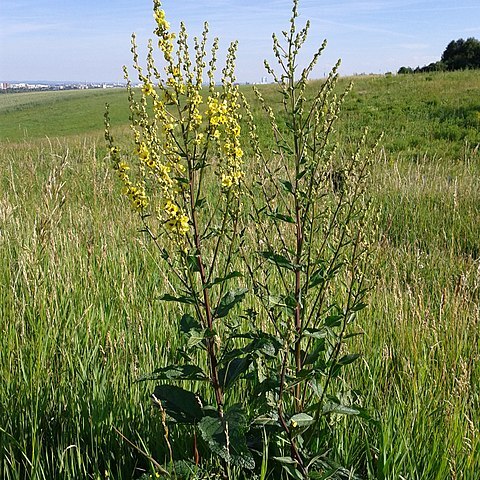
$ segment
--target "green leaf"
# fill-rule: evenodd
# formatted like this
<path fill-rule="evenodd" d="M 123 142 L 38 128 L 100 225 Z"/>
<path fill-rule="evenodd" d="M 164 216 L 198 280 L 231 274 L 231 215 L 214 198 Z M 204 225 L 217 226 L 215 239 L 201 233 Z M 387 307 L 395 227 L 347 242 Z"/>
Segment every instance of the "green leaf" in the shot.
<path fill-rule="evenodd" d="M 197 198 L 196 202 L 195 203 L 195 209 L 202 209 L 206 204 L 207 203 L 205 198 Z"/>
<path fill-rule="evenodd" d="M 344 405 L 332 402 L 329 402 L 324 405 L 322 412 L 324 414 L 331 414 L 331 413 L 347 415 L 359 415 L 361 410 Z"/>
<path fill-rule="evenodd" d="M 276 457 L 276 456 L 272 459 L 282 464 L 283 465 L 296 465 L 297 463 L 298 462 L 290 457 Z"/>
<path fill-rule="evenodd" d="M 267 426 L 280 426 L 277 413 L 275 411 L 271 414 L 261 415 L 255 418 L 254 418 L 252 423 L 256 425 Z"/>
<path fill-rule="evenodd" d="M 359 358 L 360 356 L 361 358 L 361 354 L 349 354 L 345 355 L 337 361 L 337 364 L 342 365 L 342 366 L 347 365 L 353 362 Z"/>
<path fill-rule="evenodd" d="M 196 422 L 203 418 L 204 415 L 202 409 L 205 402 L 202 400 L 200 396 L 177 386 L 165 384 L 157 386 L 154 391 L 153 396 L 160 401 L 167 414 L 179 423 L 187 423 L 191 424 Z"/>
<path fill-rule="evenodd" d="M 195 318 L 188 314 L 184 314 L 181 319 L 180 322 L 180 328 L 181 332 L 185 333 L 189 333 L 192 330 L 201 330 L 202 328 L 200 324 Z"/>
<path fill-rule="evenodd" d="M 191 330 L 188 335 L 187 346 L 188 348 L 192 348 L 198 345 L 203 343 L 206 337 L 207 330 L 205 329 L 206 330 L 201 330 L 199 331 L 195 330 Z"/>
<path fill-rule="evenodd" d="M 325 328 L 308 328 L 304 330 L 304 332 L 305 336 L 310 337 L 316 339 L 323 339 L 327 337 L 328 335 L 328 330 Z"/>
<path fill-rule="evenodd" d="M 270 213 L 266 214 L 268 217 L 283 221 L 287 223 L 295 224 L 295 221 L 292 216 L 279 213 L 280 212 L 273 212 L 275 213 Z"/>
<path fill-rule="evenodd" d="M 295 266 L 289 259 L 282 255 L 278 253 L 271 251 L 264 251 L 260 253 L 260 257 L 261 256 L 277 266 L 281 268 L 285 268 L 294 272 Z"/>
<path fill-rule="evenodd" d="M 287 180 L 283 180 L 281 179 L 279 180 L 283 187 L 283 189 L 292 194 L 293 194 L 293 186 L 291 182 Z"/>
<path fill-rule="evenodd" d="M 309 288 L 312 288 L 317 286 L 317 285 L 325 283 L 328 277 L 327 277 L 325 268 L 321 268 L 317 269 L 311 276 L 309 282 Z"/>
<path fill-rule="evenodd" d="M 320 356 L 326 351 L 326 342 L 324 338 L 319 338 L 321 339 L 316 340 L 314 344 L 314 348 L 309 350 L 309 352 L 304 361 L 304 365 L 314 365 L 315 363 L 316 370 L 321 369 L 319 370 L 323 371 L 325 366 L 323 359 L 323 357 L 319 363 Z"/>
<path fill-rule="evenodd" d="M 289 457 L 273 457 L 273 459 L 280 463 L 290 478 L 294 478 L 296 480 L 304 480 L 304 476 L 296 469 L 297 463 L 296 461 Z"/>
<path fill-rule="evenodd" d="M 279 296 L 270 295 L 268 298 L 270 308 L 274 307 L 282 309 L 287 315 L 293 315 L 295 310 L 296 304 L 295 298 L 293 294 L 290 294 L 286 296 L 278 295 Z"/>
<path fill-rule="evenodd" d="M 214 454 L 219 456 L 227 462 L 238 467 L 251 470 L 255 467 L 255 462 L 251 453 L 248 448 L 246 443 L 245 432 L 247 424 L 245 416 L 240 408 L 236 406 L 232 406 L 225 414 L 223 420 L 217 417 L 204 417 L 200 422 L 198 426 L 203 439 Z M 228 440 L 229 450 L 227 450 L 227 440 L 224 423 L 228 426 Z"/>
<path fill-rule="evenodd" d="M 279 149 L 284 151 L 290 155 L 293 155 L 294 153 L 291 147 L 285 142 L 278 142 L 277 145 L 279 148 Z"/>
<path fill-rule="evenodd" d="M 218 306 L 215 311 L 214 316 L 217 318 L 222 318 L 226 316 L 233 307 L 239 303 L 244 299 L 245 295 L 249 290 L 245 288 L 240 288 L 230 291 L 224 295 L 220 301 Z"/>
<path fill-rule="evenodd" d="M 191 272 L 196 272 L 196 273 L 200 272 L 199 264 L 198 263 L 198 259 L 197 255 L 188 255 L 186 258 L 187 264 Z"/>
<path fill-rule="evenodd" d="M 214 286 L 215 285 L 223 283 L 228 280 L 234 278 L 243 277 L 243 276 L 240 272 L 236 271 L 235 271 L 228 274 L 224 277 L 216 277 L 213 281 L 206 284 L 204 288 L 210 288 Z"/>
<path fill-rule="evenodd" d="M 356 312 L 361 310 L 367 307 L 367 304 L 363 303 L 364 302 L 360 302 L 356 304 L 350 309 L 355 312 Z"/>
<path fill-rule="evenodd" d="M 314 423 L 314 418 L 311 416 L 305 413 L 299 413 L 292 416 L 289 421 L 290 426 L 294 428 L 298 428 L 308 426 Z"/>
<path fill-rule="evenodd" d="M 233 351 L 233 355 L 226 354 L 225 358 L 229 359 L 234 358 L 242 354 L 261 354 L 272 358 L 276 358 L 279 350 L 283 347 L 281 341 L 271 334 L 260 331 L 254 331 L 243 334 L 235 334 L 230 337 L 233 338 L 251 339 L 251 342 L 241 349 L 237 349 Z"/>
<path fill-rule="evenodd" d="M 164 294 L 164 295 L 158 298 L 158 300 L 165 301 L 169 301 L 187 304 L 194 304 L 196 303 L 194 299 L 192 297 L 188 296 L 184 296 L 176 297 L 169 294 Z"/>
<path fill-rule="evenodd" d="M 221 385 L 226 389 L 233 385 L 235 381 L 243 375 L 248 369 L 252 361 L 251 357 L 244 357 L 240 358 L 236 358 L 232 360 L 223 368 L 219 370 L 219 380 Z"/>
<path fill-rule="evenodd" d="M 344 317 L 343 315 L 331 315 L 327 317 L 326 318 L 324 324 L 328 327 L 335 327 L 341 325 L 341 322 Z"/>
<path fill-rule="evenodd" d="M 150 375 L 142 377 L 139 381 L 150 380 L 208 380 L 208 378 L 200 367 L 193 365 L 171 365 L 154 370 Z"/>

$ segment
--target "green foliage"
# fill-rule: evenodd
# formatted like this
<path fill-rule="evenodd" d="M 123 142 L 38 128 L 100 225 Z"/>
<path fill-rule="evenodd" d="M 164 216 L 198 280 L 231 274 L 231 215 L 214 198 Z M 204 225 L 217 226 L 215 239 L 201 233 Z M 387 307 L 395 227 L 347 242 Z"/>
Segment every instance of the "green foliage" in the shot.
<path fill-rule="evenodd" d="M 429 64 L 423 67 L 417 67 L 414 69 L 402 66 L 398 71 L 399 74 L 437 72 L 446 70 L 451 71 L 470 69 L 476 69 L 480 68 L 480 41 L 472 37 L 465 40 L 463 39 L 453 40 L 448 44 L 441 56 L 441 60 Z"/>
<path fill-rule="evenodd" d="M 325 41 L 297 79 L 298 55 L 308 35 L 309 23 L 297 32 L 298 5 L 294 0 L 289 32 L 284 32 L 285 46 L 273 35 L 273 49 L 282 73 L 278 76 L 267 62 L 266 69 L 275 79 L 283 98 L 283 111 L 279 120 L 258 89 L 254 91 L 271 125 L 271 138 L 258 139 L 255 118 L 244 96 L 243 101 L 256 181 L 243 181 L 240 116 L 237 112 L 238 88 L 234 85 L 235 43 L 229 48 L 220 93 L 215 88 L 216 51 L 219 45 L 214 40 L 208 73 L 209 85 L 205 114 L 199 109 L 204 100 L 201 93 L 208 29 L 206 25 L 201 40 L 194 39 L 195 61 L 190 59 L 185 26 L 181 25 L 176 52 L 165 14 L 155 2 L 156 35 L 165 63 L 165 80 L 156 66 L 151 42 L 147 59 L 147 72 L 139 65 L 135 37 L 132 41 L 134 67 L 143 86 L 139 101 L 129 83 L 130 117 L 138 158 L 136 162 L 114 143 L 107 110 L 105 136 L 113 163 L 133 207 L 169 269 L 181 286 L 181 294 L 165 293 L 158 299 L 179 304 L 184 312 L 178 327 L 186 339 L 176 364 L 158 368 L 144 379 L 188 382 L 188 389 L 168 383 L 157 386 L 152 396 L 163 415 L 166 435 L 169 421 L 190 425 L 195 439 L 198 430 L 211 455 L 201 452 L 213 464 L 220 459 L 222 475 L 231 479 L 232 469 L 255 470 L 257 466 L 265 473 L 307 479 L 311 472 L 322 472 L 326 459 L 319 463 L 316 449 L 329 450 L 321 432 L 331 414 L 358 415 L 361 411 L 340 399 L 340 372 L 361 355 L 345 353 L 351 327 L 369 289 L 365 276 L 370 250 L 368 239 L 370 232 L 369 203 L 364 194 L 369 163 L 375 148 L 368 149 L 364 135 L 355 150 L 345 157 L 339 156 L 332 138 L 339 112 L 349 88 L 338 97 L 335 91 L 339 62 L 312 98 L 306 97 L 309 76 L 326 45 Z M 251 289 L 226 285 L 244 277 L 236 266 L 241 258 L 253 294 L 254 309 L 245 310 L 243 326 L 234 316 Z M 240 404 L 230 402 L 232 388 L 247 379 L 259 388 L 248 388 Z M 204 179 L 218 180 L 217 195 L 206 198 Z M 196 382 L 208 379 L 205 399 L 192 390 Z M 248 195 L 250 215 L 240 210 L 245 191 Z M 267 449 L 273 452 L 260 464 L 259 454 Z M 206 371 L 190 362 L 196 358 L 207 365 Z M 256 245 L 265 246 L 252 255 Z M 274 144 L 273 156 L 268 144 Z M 256 327 L 259 320 L 265 327 Z"/>
<path fill-rule="evenodd" d="M 465 40 L 461 38 L 455 41 L 451 41 L 447 46 L 442 55 L 441 60 L 448 70 L 476 69 L 480 68 L 480 41 L 472 37 Z"/>
<path fill-rule="evenodd" d="M 165 294 L 168 268 L 159 268 L 162 252 L 138 230 L 138 222 L 117 194 L 112 173 L 104 169 L 101 131 L 48 141 L 41 137 L 85 132 L 86 122 L 97 128 L 105 99 L 111 106 L 119 144 L 128 146 L 128 107 L 124 92 L 82 92 L 75 109 L 85 112 L 81 120 L 52 93 L 44 94 L 45 109 L 65 119 L 58 131 L 35 105 L 25 106 L 28 136 L 19 141 L 0 143 L 0 276 L 0 477 L 8 479 L 114 478 L 120 480 L 157 477 L 152 462 L 118 434 L 114 428 L 180 478 L 213 479 L 221 468 L 206 461 L 209 449 L 199 431 L 196 440 L 201 462 L 177 460 L 180 455 L 194 457 L 194 439 L 187 425 L 171 424 L 167 441 L 175 447 L 172 465 L 159 406 L 149 408 L 146 399 L 155 386 L 134 381 L 155 371 L 170 366 L 175 377 L 185 374 L 183 364 L 209 371 L 199 357 L 205 347 L 205 330 L 187 311 L 191 305 L 156 300 Z M 358 76 L 337 122 L 338 154 L 350 151 L 351 140 L 360 138 L 368 122 L 372 136 L 385 130 L 381 158 L 372 165 L 368 193 L 377 209 L 380 246 L 376 259 L 377 287 L 369 294 L 369 307 L 359 312 L 354 333 L 364 333 L 348 338 L 348 352 L 363 352 L 361 360 L 341 368 L 336 381 L 346 385 L 325 403 L 326 409 L 354 405 L 354 415 L 329 414 L 314 449 L 319 456 L 330 445 L 328 464 L 322 456 L 316 461 L 325 473 L 309 472 L 314 479 L 348 474 L 341 465 L 358 477 L 394 480 L 402 478 L 475 478 L 480 468 L 480 437 L 477 420 L 480 414 L 479 312 L 480 160 L 476 95 L 479 78 L 473 71 L 402 77 Z M 243 402 L 250 389 L 261 404 L 271 400 L 277 378 L 256 379 L 259 353 L 275 360 L 285 345 L 274 333 L 261 331 L 266 325 L 265 315 L 253 301 L 252 288 L 243 301 L 222 320 L 237 327 L 230 334 L 236 347 L 221 359 L 220 370 L 237 358 L 253 359 L 248 370 L 233 383 L 227 394 L 229 406 Z M 261 478 L 274 468 L 273 478 L 296 472 L 287 447 L 280 453 L 264 432 L 278 420 L 260 412 L 254 418 L 250 406 L 242 413 L 258 435 L 245 437 Z M 262 107 L 246 87 L 242 89 L 255 115 L 260 141 L 273 149 L 269 120 L 261 116 Z M 205 379 L 191 382 L 156 380 L 191 390 L 206 404 L 214 403 Z M 279 119 L 282 99 L 275 85 L 258 87 Z M 245 286 L 249 275 L 230 277 L 217 301 L 228 291 Z M 304 332 L 314 337 L 320 352 L 327 331 L 321 327 Z M 290 299 L 272 295 L 271 301 L 278 310 L 291 308 Z M 204 193 L 208 202 L 219 189 L 209 181 Z M 322 82 L 308 82 L 307 95 L 312 98 Z M 359 421 L 366 407 L 379 422 Z M 1 112 L 2 126 L 14 119 L 13 110 Z M 226 275 L 221 273 L 209 279 L 218 289 Z M 319 264 L 312 282 L 322 281 L 324 268 Z M 188 360 L 188 348 L 195 344 L 202 350 Z M 181 285 L 175 282 L 171 296 L 182 297 Z M 265 245 L 250 252 L 249 260 L 267 249 Z M 20 96 L 3 95 L 0 101 L 16 102 Z M 334 325 L 341 319 L 332 311 L 327 323 Z M 232 478 L 243 478 L 238 467 L 231 466 Z M 245 178 L 258 179 L 248 163 Z M 343 91 L 349 80 L 339 79 L 338 88 Z M 255 478 L 254 472 L 246 470 L 246 478 Z M 293 190 L 286 179 L 285 192 Z M 232 272 L 244 271 L 238 263 Z M 252 212 L 245 199 L 245 212 Z"/>

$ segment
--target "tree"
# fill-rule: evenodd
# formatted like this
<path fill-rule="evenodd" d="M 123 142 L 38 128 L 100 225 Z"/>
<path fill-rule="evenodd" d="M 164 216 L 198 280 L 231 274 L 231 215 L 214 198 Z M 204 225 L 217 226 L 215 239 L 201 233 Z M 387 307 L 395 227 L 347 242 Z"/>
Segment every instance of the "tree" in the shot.
<path fill-rule="evenodd" d="M 461 38 L 455 41 L 450 41 L 442 55 L 441 61 L 444 63 L 447 70 L 455 70 L 480 68 L 480 41 L 472 37 L 465 40 Z"/>
<path fill-rule="evenodd" d="M 407 67 L 403 66 L 398 70 L 398 74 L 409 74 L 413 73 L 413 69 L 411 67 Z"/>

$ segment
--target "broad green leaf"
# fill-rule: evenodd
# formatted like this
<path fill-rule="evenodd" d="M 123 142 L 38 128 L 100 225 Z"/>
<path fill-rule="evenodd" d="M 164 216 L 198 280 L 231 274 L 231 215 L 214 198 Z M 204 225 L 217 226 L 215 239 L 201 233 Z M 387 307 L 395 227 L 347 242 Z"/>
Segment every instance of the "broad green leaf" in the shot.
<path fill-rule="evenodd" d="M 275 213 L 271 213 L 267 214 L 268 217 L 283 221 L 287 223 L 295 224 L 295 221 L 292 216 L 279 213 L 280 212 L 273 212 Z"/>
<path fill-rule="evenodd" d="M 187 304 L 194 304 L 196 303 L 194 299 L 192 297 L 188 296 L 184 296 L 176 297 L 169 294 L 164 294 L 164 295 L 158 298 L 158 300 L 165 301 L 169 301 Z"/>
<path fill-rule="evenodd" d="M 326 271 L 324 267 L 317 269 L 310 277 L 309 284 L 309 288 L 313 288 L 320 284 L 324 284 L 327 279 Z"/>
<path fill-rule="evenodd" d="M 255 467 L 255 462 L 251 453 L 248 448 L 246 443 L 245 432 L 247 423 L 244 414 L 240 408 L 234 406 L 225 412 L 223 421 L 217 417 L 204 417 L 200 422 L 198 426 L 203 439 L 208 445 L 211 451 L 222 458 L 227 462 L 235 466 L 251 470 Z M 229 450 L 227 450 L 227 439 L 224 426 L 224 422 L 228 427 L 228 440 Z"/>
<path fill-rule="evenodd" d="M 168 415 L 178 422 L 181 423 L 193 423 L 199 421 L 204 415 L 202 409 L 205 402 L 202 400 L 200 396 L 177 386 L 165 384 L 157 386 L 154 391 L 153 396 L 161 402 Z"/>
<path fill-rule="evenodd" d="M 323 339 L 327 337 L 328 335 L 328 330 L 324 328 L 308 328 L 304 330 L 304 335 L 308 337 L 311 337 L 317 339 Z"/>
<path fill-rule="evenodd" d="M 322 363 L 323 361 L 323 355 L 326 349 L 326 342 L 324 338 L 319 338 L 321 339 L 316 340 L 313 346 L 309 351 L 308 355 L 306 356 L 304 361 L 304 365 L 315 365 L 317 369 L 323 365 L 316 365 L 322 355 Z M 323 371 L 323 368 L 320 369 Z"/>
<path fill-rule="evenodd" d="M 347 415 L 359 415 L 361 411 L 356 408 L 332 402 L 327 402 L 322 409 L 322 414 L 331 414 L 331 413 Z"/>
<path fill-rule="evenodd" d="M 264 251 L 259 253 L 261 256 L 277 266 L 283 268 L 293 271 L 295 270 L 295 266 L 289 259 L 282 255 L 278 253 L 271 251 Z"/>
<path fill-rule="evenodd" d="M 324 323 L 327 327 L 335 327 L 341 325 L 341 322 L 344 317 L 343 315 L 331 315 L 327 317 L 326 316 Z"/>
<path fill-rule="evenodd" d="M 298 428 L 308 426 L 314 423 L 314 418 L 311 416 L 305 413 L 299 413 L 292 416 L 289 421 L 290 426 L 294 428 Z"/>
<path fill-rule="evenodd" d="M 265 425 L 272 426 L 276 425 L 280 426 L 279 419 L 278 421 L 278 416 L 274 411 L 274 414 L 270 415 L 262 415 L 255 418 L 252 423 L 256 425 L 267 426 Z"/>
<path fill-rule="evenodd" d="M 359 358 L 360 356 L 361 358 L 361 354 L 347 354 L 339 359 L 337 362 L 337 364 L 342 365 L 347 365 L 353 362 Z"/>
<path fill-rule="evenodd" d="M 284 190 L 285 190 L 289 193 L 293 194 L 293 186 L 291 182 L 287 180 L 279 180 L 282 185 Z"/>
<path fill-rule="evenodd" d="M 184 314 L 181 319 L 180 322 L 180 330 L 184 333 L 188 333 L 192 330 L 201 330 L 202 328 L 200 324 L 195 318 L 188 314 Z"/>
<path fill-rule="evenodd" d="M 151 374 L 141 378 L 140 380 L 208 380 L 208 378 L 205 374 L 201 368 L 195 365 L 171 365 L 154 370 Z"/>
<path fill-rule="evenodd" d="M 287 315 L 293 315 L 296 305 L 295 296 L 292 294 L 285 296 L 280 295 L 276 296 L 271 294 L 268 298 L 269 305 L 271 308 L 274 307 L 284 310 Z"/>
<path fill-rule="evenodd" d="M 192 348 L 200 344 L 204 344 L 204 341 L 206 337 L 206 334 L 208 330 L 190 330 L 189 334 L 188 335 L 187 346 L 188 348 Z"/>
<path fill-rule="evenodd" d="M 255 354 L 262 354 L 276 359 L 278 352 L 282 347 L 282 343 L 274 335 L 259 331 L 255 331 L 244 334 L 235 334 L 230 337 L 235 338 L 252 339 L 252 341 L 243 348 L 233 350 L 225 355 L 225 358 L 229 360 L 236 357 L 250 353 Z"/>
<path fill-rule="evenodd" d="M 226 389 L 233 385 L 235 381 L 243 375 L 248 369 L 252 361 L 251 357 L 244 357 L 240 358 L 236 358 L 232 360 L 223 368 L 219 370 L 219 380 L 221 385 Z"/>
<path fill-rule="evenodd" d="M 213 281 L 206 284 L 204 288 L 210 288 L 215 285 L 223 283 L 228 280 L 234 278 L 243 277 L 243 276 L 240 272 L 236 271 L 230 273 L 224 277 L 216 277 Z"/>
<path fill-rule="evenodd" d="M 350 309 L 355 312 L 356 312 L 361 310 L 367 307 L 367 304 L 363 303 L 364 302 L 360 302 L 356 304 Z"/>
<path fill-rule="evenodd" d="M 239 303 L 244 299 L 245 295 L 249 290 L 245 288 L 240 288 L 230 291 L 224 295 L 220 301 L 218 306 L 216 309 L 214 314 L 215 318 L 221 318 L 226 316 L 233 307 Z"/>
<path fill-rule="evenodd" d="M 196 273 L 200 272 L 199 264 L 198 263 L 198 259 L 197 255 L 188 255 L 186 258 L 187 264 L 191 272 L 196 272 Z"/>

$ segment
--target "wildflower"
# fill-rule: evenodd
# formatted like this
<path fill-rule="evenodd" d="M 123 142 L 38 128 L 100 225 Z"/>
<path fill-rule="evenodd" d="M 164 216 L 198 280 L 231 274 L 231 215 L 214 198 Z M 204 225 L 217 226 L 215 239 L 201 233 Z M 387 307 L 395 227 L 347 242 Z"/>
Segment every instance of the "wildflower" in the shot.
<path fill-rule="evenodd" d="M 119 162 L 117 166 L 118 171 L 121 173 L 125 173 L 131 168 L 124 162 Z"/>
<path fill-rule="evenodd" d="M 169 24 L 166 20 L 166 18 L 164 10 L 158 9 L 154 12 L 154 18 L 157 24 L 160 31 L 163 32 L 167 31 L 171 28 Z"/>
<path fill-rule="evenodd" d="M 179 207 L 174 203 L 170 200 L 169 199 L 166 203 L 164 210 L 168 215 L 171 218 L 176 217 L 177 214 L 179 210 Z"/>
<path fill-rule="evenodd" d="M 147 82 L 143 85 L 142 90 L 143 94 L 147 95 L 148 96 L 153 95 L 155 92 L 153 85 L 149 82 Z"/>
<path fill-rule="evenodd" d="M 140 158 L 140 159 L 145 160 L 149 159 L 150 154 L 147 146 L 143 141 L 137 148 L 135 152 L 136 153 L 137 153 Z"/>
<path fill-rule="evenodd" d="M 231 175 L 223 174 L 222 175 L 221 180 L 222 186 L 226 188 L 230 188 L 233 184 L 233 180 Z"/>
<path fill-rule="evenodd" d="M 189 231 L 189 227 L 188 218 L 185 214 L 179 214 L 181 215 L 176 215 L 165 222 L 165 226 L 170 232 L 179 234 L 183 236 Z"/>
<path fill-rule="evenodd" d="M 119 148 L 116 146 L 112 146 L 110 149 L 110 153 L 112 157 L 115 157 L 119 155 Z"/>

